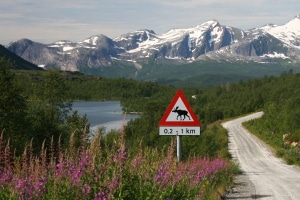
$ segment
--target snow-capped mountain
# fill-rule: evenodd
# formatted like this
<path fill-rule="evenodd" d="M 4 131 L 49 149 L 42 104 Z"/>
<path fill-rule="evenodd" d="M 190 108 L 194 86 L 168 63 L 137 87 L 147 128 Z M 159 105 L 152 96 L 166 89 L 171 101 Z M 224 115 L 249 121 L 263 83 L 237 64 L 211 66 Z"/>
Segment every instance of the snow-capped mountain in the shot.
<path fill-rule="evenodd" d="M 152 31 L 145 30 L 134 32 L 120 36 L 114 39 L 119 45 L 125 49 L 125 52 L 121 54 L 121 58 L 143 58 L 151 56 L 174 59 L 182 59 L 193 60 L 197 58 L 201 55 L 207 52 L 222 48 L 222 47 L 230 45 L 241 39 L 243 35 L 243 31 L 235 28 L 221 26 L 217 21 L 213 20 L 191 28 L 185 29 L 173 29 L 161 35 L 157 35 Z M 130 41 L 128 46 L 128 41 Z"/>
<path fill-rule="evenodd" d="M 124 34 L 112 39 L 101 34 L 90 37 L 79 42 L 72 42 L 67 40 L 63 40 L 48 44 L 42 44 L 27 39 L 23 39 L 10 43 L 7 48 L 23 58 L 37 65 L 49 68 L 55 67 L 64 70 L 81 70 L 85 68 L 101 68 L 107 66 L 111 66 L 114 61 L 129 61 L 141 67 L 143 62 L 148 59 L 155 60 L 173 60 L 173 62 L 192 62 L 201 59 L 211 59 L 252 60 L 262 62 L 271 62 L 274 57 L 287 59 L 300 60 L 300 14 L 287 23 L 283 25 L 269 25 L 245 31 L 237 28 L 221 25 L 218 21 L 214 20 L 209 21 L 191 28 L 181 29 L 173 29 L 163 34 L 157 34 L 153 31 L 145 29 Z"/>

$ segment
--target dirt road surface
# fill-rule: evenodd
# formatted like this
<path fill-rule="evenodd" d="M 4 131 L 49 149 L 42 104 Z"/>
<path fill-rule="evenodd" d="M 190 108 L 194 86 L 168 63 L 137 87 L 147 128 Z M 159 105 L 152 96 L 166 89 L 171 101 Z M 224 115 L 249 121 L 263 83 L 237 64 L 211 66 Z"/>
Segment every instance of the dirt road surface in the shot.
<path fill-rule="evenodd" d="M 231 193 L 230 192 L 224 199 L 240 199 L 279 200 L 300 200 L 300 168 L 288 165 L 278 158 L 274 157 L 272 149 L 248 131 L 242 127 L 242 122 L 263 116 L 263 112 L 259 112 L 247 116 L 223 123 L 222 126 L 228 130 L 229 140 L 229 150 L 231 154 L 240 166 L 240 167 L 244 174 L 237 176 L 235 180 L 237 184 Z"/>

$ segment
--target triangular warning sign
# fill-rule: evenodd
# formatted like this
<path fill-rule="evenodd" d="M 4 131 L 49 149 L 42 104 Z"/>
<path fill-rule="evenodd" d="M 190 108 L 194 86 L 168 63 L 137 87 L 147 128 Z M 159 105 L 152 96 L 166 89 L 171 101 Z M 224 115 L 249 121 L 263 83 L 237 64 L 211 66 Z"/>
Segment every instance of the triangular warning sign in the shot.
<path fill-rule="evenodd" d="M 159 123 L 159 126 L 200 126 L 200 123 L 193 111 L 182 91 L 182 90 L 179 89 L 173 98 L 166 111 L 161 119 Z"/>

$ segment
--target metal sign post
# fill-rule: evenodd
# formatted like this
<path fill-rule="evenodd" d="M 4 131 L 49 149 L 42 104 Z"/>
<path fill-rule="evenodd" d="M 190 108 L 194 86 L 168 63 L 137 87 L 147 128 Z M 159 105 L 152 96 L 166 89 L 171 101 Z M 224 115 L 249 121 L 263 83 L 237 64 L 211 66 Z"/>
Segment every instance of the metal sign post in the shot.
<path fill-rule="evenodd" d="M 181 136 L 180 135 L 176 135 L 177 141 L 177 154 L 178 162 L 182 161 L 181 160 Z"/>

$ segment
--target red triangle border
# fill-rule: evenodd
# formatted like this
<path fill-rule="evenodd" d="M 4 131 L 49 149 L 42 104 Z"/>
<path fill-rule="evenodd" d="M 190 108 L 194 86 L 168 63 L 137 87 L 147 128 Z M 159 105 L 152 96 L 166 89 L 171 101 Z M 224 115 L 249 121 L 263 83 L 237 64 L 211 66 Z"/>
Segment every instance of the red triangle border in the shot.
<path fill-rule="evenodd" d="M 171 102 L 167 108 L 159 123 L 159 126 L 200 126 L 201 124 L 199 120 L 197 118 L 191 107 L 183 93 L 183 91 L 179 89 L 173 98 Z M 182 101 L 187 109 L 187 110 L 191 117 L 194 121 L 182 121 L 174 122 L 166 121 L 168 117 L 172 111 L 179 98 L 181 98 Z"/>

